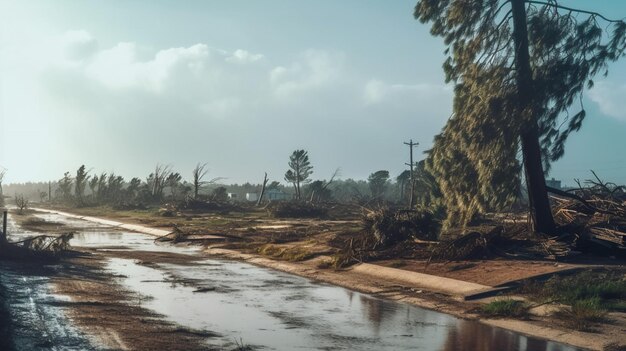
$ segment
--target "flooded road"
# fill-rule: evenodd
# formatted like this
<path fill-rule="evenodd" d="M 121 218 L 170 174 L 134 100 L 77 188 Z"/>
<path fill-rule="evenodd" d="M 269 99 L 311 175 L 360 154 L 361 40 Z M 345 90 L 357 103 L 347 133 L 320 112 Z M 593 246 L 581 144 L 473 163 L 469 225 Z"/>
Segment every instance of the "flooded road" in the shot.
<path fill-rule="evenodd" d="M 113 273 L 124 287 L 143 296 L 140 302 L 143 306 L 184 327 L 215 332 L 219 337 L 206 338 L 210 348 L 230 349 L 241 343 L 262 350 L 431 350 L 450 351 L 455 350 L 474 351 L 483 350 L 572 351 L 576 348 L 525 336 L 406 304 L 383 300 L 335 286 L 316 283 L 307 279 L 235 261 L 208 259 L 197 260 L 190 264 L 172 264 L 155 260 L 148 262 L 110 256 L 104 268 Z M 80 230 L 71 241 L 73 246 L 96 248 L 102 251 L 131 250 L 182 254 L 196 257 L 202 254 L 195 248 L 155 244 L 151 236 L 120 231 L 84 221 L 66 218 L 55 214 L 37 215 L 47 220 L 66 224 Z M 85 344 L 76 344 L 88 349 L 94 346 Z M 70 330 L 58 333 L 74 333 Z"/>

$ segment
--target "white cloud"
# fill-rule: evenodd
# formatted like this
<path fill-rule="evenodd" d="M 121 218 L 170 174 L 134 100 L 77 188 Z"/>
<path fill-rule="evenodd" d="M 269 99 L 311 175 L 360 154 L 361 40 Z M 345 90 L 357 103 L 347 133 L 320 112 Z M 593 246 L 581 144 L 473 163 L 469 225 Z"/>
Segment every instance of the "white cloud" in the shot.
<path fill-rule="evenodd" d="M 416 84 L 412 85 L 402 84 L 389 84 L 379 80 L 373 79 L 366 83 L 363 92 L 363 99 L 366 105 L 374 105 L 384 103 L 401 104 L 405 104 L 410 101 L 426 101 L 434 99 L 434 101 L 445 98 L 451 99 L 452 95 L 452 91 L 450 87 L 445 85 L 423 84 Z"/>
<path fill-rule="evenodd" d="M 62 37 L 61 40 L 65 58 L 72 60 L 81 60 L 90 57 L 97 49 L 98 44 L 94 37 L 88 32 L 84 30 L 75 30 L 66 32 Z"/>
<path fill-rule="evenodd" d="M 28 69 L 31 62 L 23 61 L 21 72 L 31 72 L 27 80 L 32 84 L 11 91 L 11 105 L 7 110 L 7 116 L 13 116 L 7 130 L 26 129 L 33 125 L 47 125 L 39 147 L 34 144 L 32 149 L 53 148 L 55 154 L 64 155 L 63 163 L 48 163 L 55 175 L 84 162 L 92 162 L 94 167 L 105 168 L 115 164 L 129 175 L 140 175 L 149 164 L 161 162 L 192 166 L 199 161 L 210 161 L 213 168 L 222 170 L 219 175 L 241 180 L 250 174 L 250 169 L 282 170 L 290 149 L 306 147 L 315 159 L 320 178 L 338 166 L 355 173 L 368 174 L 372 171 L 371 155 L 387 154 L 375 168 L 403 167 L 405 151 L 399 141 L 410 138 L 418 139 L 426 145 L 443 124 L 451 106 L 451 93 L 445 86 L 425 84 L 397 84 L 371 79 L 370 72 L 359 72 L 344 53 L 322 50 L 307 50 L 289 57 L 270 57 L 242 49 L 227 51 L 201 43 L 185 47 L 151 49 L 139 43 L 121 42 L 104 47 L 87 31 L 74 31 L 53 42 L 58 46 L 49 50 L 56 55 L 38 57 L 38 73 Z M 23 82 L 22 75 L 13 75 L 10 83 Z M 121 160 L 119 154 L 128 154 L 131 149 L 131 155 Z"/>
<path fill-rule="evenodd" d="M 591 100 L 597 103 L 601 111 L 607 115 L 626 122 L 626 84 L 618 84 L 604 81 L 602 82 L 597 82 L 593 88 L 589 92 L 589 96 Z"/>
<path fill-rule="evenodd" d="M 253 54 L 245 50 L 239 49 L 237 49 L 231 56 L 226 59 L 229 62 L 239 63 L 241 64 L 252 63 L 260 60 L 264 58 L 264 55 L 260 54 Z"/>
<path fill-rule="evenodd" d="M 275 67 L 270 73 L 270 81 L 275 96 L 279 98 L 288 98 L 299 93 L 305 93 L 311 90 L 325 88 L 340 79 L 345 72 L 343 67 L 344 57 L 342 54 L 316 50 L 308 50 L 299 57 L 297 61 L 286 67 L 282 66 Z"/>
<path fill-rule="evenodd" d="M 198 44 L 185 48 L 172 48 L 158 51 L 152 59 L 142 62 L 138 57 L 138 49 L 135 43 L 122 42 L 111 48 L 98 52 L 92 60 L 83 68 L 88 76 L 111 88 L 138 88 L 156 92 L 160 92 L 164 89 L 168 79 L 175 74 L 188 74 L 194 76 L 201 75 L 205 67 L 205 62 L 209 57 L 209 48 L 203 44 Z"/>

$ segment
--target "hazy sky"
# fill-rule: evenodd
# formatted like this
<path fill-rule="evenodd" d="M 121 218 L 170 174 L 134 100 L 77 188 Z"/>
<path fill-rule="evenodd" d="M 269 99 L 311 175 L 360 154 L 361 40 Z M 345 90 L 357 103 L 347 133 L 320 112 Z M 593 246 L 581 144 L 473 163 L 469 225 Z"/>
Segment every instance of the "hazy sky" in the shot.
<path fill-rule="evenodd" d="M 402 141 L 419 140 L 418 159 L 451 114 L 452 87 L 445 85 L 442 71 L 443 45 L 440 39 L 429 36 L 429 28 L 413 19 L 414 0 L 274 1 L 52 1 L 0 0 L 0 165 L 8 169 L 5 183 L 57 179 L 66 171 L 73 172 L 83 163 L 97 172 L 104 171 L 145 178 L 156 163 L 170 164 L 188 180 L 195 163 L 208 162 L 212 176 L 227 177 L 226 182 L 260 182 L 266 170 L 271 179 L 282 181 L 290 152 L 299 147 L 308 150 L 314 167 L 314 178 L 328 178 L 334 169 L 340 166 L 343 178 L 365 178 L 373 171 L 386 168 L 395 176 L 403 169 L 409 153 Z M 574 178 L 588 179 L 591 168 L 607 179 L 626 184 L 626 59 L 611 66 L 608 78 L 598 78 L 596 87 L 586 95 L 585 104 L 589 114 L 581 131 L 570 138 L 564 159 L 555 165 L 552 175 L 572 185 Z M 626 17 L 626 1 L 564 1 L 560 2 L 590 8 L 617 18 Z"/>

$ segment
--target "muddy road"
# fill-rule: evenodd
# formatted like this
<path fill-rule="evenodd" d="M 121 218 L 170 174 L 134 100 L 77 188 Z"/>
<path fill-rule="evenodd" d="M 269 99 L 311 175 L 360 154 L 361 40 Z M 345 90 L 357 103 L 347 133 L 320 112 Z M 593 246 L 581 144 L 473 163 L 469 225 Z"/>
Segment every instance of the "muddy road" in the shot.
<path fill-rule="evenodd" d="M 518 350 L 538 351 L 578 350 L 568 346 L 525 336 L 406 304 L 388 301 L 338 287 L 317 283 L 306 279 L 240 262 L 207 257 L 196 247 L 156 244 L 152 237 L 54 214 L 38 213 L 37 218 L 53 224 L 45 227 L 77 231 L 71 243 L 77 251 L 73 256 L 55 264 L 26 266 L 13 263 L 0 266 L 0 276 L 8 306 L 14 343 L 17 349 L 70 350 L 166 349 L 171 350 L 229 350 L 248 349 L 271 350 Z M 34 233 L 21 228 L 11 221 L 9 240 L 18 240 Z"/>

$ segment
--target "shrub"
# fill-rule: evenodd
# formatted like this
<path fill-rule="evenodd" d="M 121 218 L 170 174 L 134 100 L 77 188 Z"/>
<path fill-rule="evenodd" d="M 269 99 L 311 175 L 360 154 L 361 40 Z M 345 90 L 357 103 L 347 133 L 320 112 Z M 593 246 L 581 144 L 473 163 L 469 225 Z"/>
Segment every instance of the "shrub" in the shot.
<path fill-rule="evenodd" d="M 527 316 L 528 312 L 528 306 L 525 302 L 508 298 L 502 299 L 493 301 L 485 305 L 481 308 L 482 313 L 488 316 L 495 317 L 513 317 L 518 318 Z"/>

